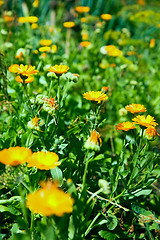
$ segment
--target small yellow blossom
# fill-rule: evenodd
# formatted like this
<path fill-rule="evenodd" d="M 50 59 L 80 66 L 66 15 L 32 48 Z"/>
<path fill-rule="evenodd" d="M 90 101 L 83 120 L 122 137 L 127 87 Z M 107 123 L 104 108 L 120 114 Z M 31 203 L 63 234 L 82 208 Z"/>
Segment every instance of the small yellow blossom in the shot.
<path fill-rule="evenodd" d="M 91 45 L 92 44 L 88 41 L 84 41 L 80 42 L 80 45 L 83 47 L 87 47 Z"/>
<path fill-rule="evenodd" d="M 0 8 L 4 3 L 4 1 L 1 0 L 0 3 Z"/>
<path fill-rule="evenodd" d="M 135 127 L 133 122 L 131 122 L 127 121 L 127 122 L 120 123 L 117 125 L 116 126 L 116 130 L 122 130 L 126 131 L 137 128 Z"/>
<path fill-rule="evenodd" d="M 20 147 L 16 146 L 18 147 L 10 147 L 9 149 L 5 149 L 1 151 L 0 152 L 0 162 L 7 165 L 15 166 L 25 163 L 27 160 L 32 154 L 31 150 L 24 147 Z"/>
<path fill-rule="evenodd" d="M 85 17 L 83 17 L 80 19 L 81 23 L 85 23 L 87 21 Z"/>
<path fill-rule="evenodd" d="M 69 69 L 69 67 L 65 65 L 54 65 L 56 66 L 51 66 L 48 71 L 56 73 L 58 75 L 60 75 L 67 72 Z"/>
<path fill-rule="evenodd" d="M 34 152 L 31 157 L 27 159 L 28 165 L 26 166 L 31 167 L 35 167 L 41 170 L 48 170 L 56 167 L 60 165 L 60 162 L 58 162 L 59 158 L 57 154 L 53 152 L 45 152 L 42 151 L 38 152 Z"/>
<path fill-rule="evenodd" d="M 41 52 L 46 52 L 50 51 L 51 48 L 46 46 L 44 47 L 40 47 L 39 50 Z"/>
<path fill-rule="evenodd" d="M 127 54 L 129 56 L 135 55 L 137 53 L 134 51 L 128 51 Z"/>
<path fill-rule="evenodd" d="M 146 127 L 145 134 L 146 136 L 150 138 L 155 137 L 158 135 L 159 136 L 160 136 L 156 130 L 155 127 L 151 126 L 147 128 Z"/>
<path fill-rule="evenodd" d="M 39 41 L 40 45 L 43 46 L 50 46 L 52 44 L 52 40 L 47 39 L 43 39 Z"/>
<path fill-rule="evenodd" d="M 35 0 L 33 3 L 33 7 L 37 8 L 39 5 L 39 0 Z"/>
<path fill-rule="evenodd" d="M 27 195 L 27 201 L 26 203 L 28 208 L 33 212 L 37 214 L 41 214 L 45 216 L 50 216 L 55 215 L 60 217 L 64 215 L 64 213 L 71 213 L 73 210 L 73 205 L 74 201 L 71 197 L 69 193 L 66 193 L 59 189 L 55 183 L 52 183 L 48 181 L 49 182 L 43 183 L 41 184 L 42 188 L 35 192 Z"/>
<path fill-rule="evenodd" d="M 88 40 L 88 33 L 84 33 L 83 35 L 82 33 L 82 40 Z"/>
<path fill-rule="evenodd" d="M 154 117 L 153 117 L 149 115 L 147 115 L 146 119 L 144 115 L 139 115 L 132 119 L 132 121 L 136 124 L 138 124 L 142 126 L 149 127 L 158 125 L 158 123 L 156 123 Z"/>
<path fill-rule="evenodd" d="M 74 9 L 79 13 L 85 13 L 89 12 L 90 8 L 86 6 L 78 6 Z"/>
<path fill-rule="evenodd" d="M 28 122 L 27 126 L 29 127 L 27 128 L 33 129 L 39 131 L 41 131 L 38 123 L 39 123 L 40 118 L 37 117 L 37 115 L 33 118 L 32 119 L 32 120 Z M 40 126 L 42 124 L 41 122 Z"/>
<path fill-rule="evenodd" d="M 33 29 L 37 29 L 38 28 L 38 24 L 34 23 L 32 23 L 31 28 Z"/>
<path fill-rule="evenodd" d="M 57 46 L 56 45 L 52 45 L 51 50 L 52 53 L 56 53 L 57 51 Z"/>
<path fill-rule="evenodd" d="M 110 21 L 108 20 L 112 19 L 112 15 L 108 14 L 102 14 L 101 16 L 101 20 L 102 19 L 106 21 Z"/>
<path fill-rule="evenodd" d="M 155 39 L 151 39 L 150 44 L 150 48 L 154 48 L 155 46 Z"/>
<path fill-rule="evenodd" d="M 91 91 L 84 93 L 83 96 L 85 99 L 98 102 L 99 103 L 102 101 L 104 101 L 108 99 L 108 96 L 104 93 L 101 91 Z"/>
<path fill-rule="evenodd" d="M 65 28 L 71 28 L 75 26 L 75 23 L 73 22 L 64 22 L 63 25 Z"/>
<path fill-rule="evenodd" d="M 125 106 L 125 109 L 130 112 L 133 113 L 145 112 L 146 110 L 147 109 L 143 106 L 145 105 L 137 104 L 132 103 L 132 104 Z"/>
<path fill-rule="evenodd" d="M 84 145 L 84 146 L 86 149 L 90 149 L 92 150 L 99 151 L 100 149 L 101 144 L 102 146 L 102 142 L 99 132 L 98 134 L 96 130 L 92 131 L 91 130 L 91 135 L 87 140 Z"/>

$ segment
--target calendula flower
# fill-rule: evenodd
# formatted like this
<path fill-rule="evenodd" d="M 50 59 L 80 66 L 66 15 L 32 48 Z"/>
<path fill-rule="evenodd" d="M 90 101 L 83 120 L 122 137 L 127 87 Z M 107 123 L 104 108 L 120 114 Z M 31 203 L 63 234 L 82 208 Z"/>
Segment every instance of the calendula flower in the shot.
<path fill-rule="evenodd" d="M 50 51 L 51 48 L 47 46 L 43 46 L 45 47 L 40 47 L 39 50 L 41 52 L 46 52 Z"/>
<path fill-rule="evenodd" d="M 85 13 L 89 12 L 90 8 L 86 6 L 78 6 L 74 9 L 79 13 Z"/>
<path fill-rule="evenodd" d="M 158 125 L 158 123 L 156 123 L 154 117 L 153 117 L 149 115 L 147 115 L 146 119 L 144 115 L 139 115 L 132 119 L 132 120 L 135 124 L 139 124 L 139 125 L 147 127 L 151 127 L 152 125 L 152 127 Z"/>
<path fill-rule="evenodd" d="M 133 122 L 131 122 L 127 121 L 127 122 L 120 123 L 117 125 L 116 126 L 116 130 L 121 130 L 126 131 L 137 128 L 135 127 Z"/>
<path fill-rule="evenodd" d="M 19 17 L 18 20 L 19 23 L 26 23 L 24 22 L 32 23 L 36 23 L 38 20 L 39 19 L 35 16 L 29 16 L 27 17 Z"/>
<path fill-rule="evenodd" d="M 37 29 L 38 28 L 38 24 L 36 23 L 32 23 L 31 28 L 33 29 Z"/>
<path fill-rule="evenodd" d="M 33 3 L 33 7 L 37 8 L 39 5 L 39 0 L 35 0 Z"/>
<path fill-rule="evenodd" d="M 3 18 L 5 22 L 12 22 L 14 19 L 14 17 L 9 15 L 4 15 Z"/>
<path fill-rule="evenodd" d="M 81 23 L 85 23 L 87 21 L 85 17 L 83 17 L 80 19 Z"/>
<path fill-rule="evenodd" d="M 101 16 L 101 20 L 102 19 L 106 21 L 109 21 L 112 17 L 112 15 L 108 14 L 102 14 Z"/>
<path fill-rule="evenodd" d="M 42 125 L 42 123 L 39 124 L 40 118 L 37 117 L 37 115 L 33 118 L 32 119 L 32 120 L 28 122 L 28 125 L 27 123 L 28 128 L 33 129 L 39 131 L 41 131 L 39 125 Z"/>
<path fill-rule="evenodd" d="M 144 0 L 138 0 L 138 4 L 141 5 L 145 5 L 146 1 Z"/>
<path fill-rule="evenodd" d="M 103 86 L 102 89 L 103 92 L 107 92 L 109 89 L 109 87 Z"/>
<path fill-rule="evenodd" d="M 26 50 L 23 48 L 19 48 L 16 53 L 15 58 L 20 60 L 23 59 L 24 55 L 26 54 Z"/>
<path fill-rule="evenodd" d="M 57 46 L 56 45 L 52 45 L 51 50 L 52 53 L 56 53 L 57 51 Z"/>
<path fill-rule="evenodd" d="M 154 48 L 155 46 L 155 39 L 151 39 L 150 44 L 150 48 Z"/>
<path fill-rule="evenodd" d="M 65 28 L 71 28 L 75 26 L 75 23 L 73 22 L 64 22 L 63 25 Z"/>
<path fill-rule="evenodd" d="M 117 66 L 116 65 L 115 63 L 111 63 L 113 64 L 109 64 L 111 65 L 109 66 L 113 68 Z"/>
<path fill-rule="evenodd" d="M 85 99 L 98 102 L 99 103 L 102 101 L 106 101 L 104 100 L 108 99 L 108 96 L 104 93 L 101 91 L 90 91 L 85 93 L 84 92 L 83 96 Z"/>
<path fill-rule="evenodd" d="M 47 39 L 43 39 L 39 41 L 40 45 L 43 46 L 50 46 L 52 44 L 52 40 Z"/>
<path fill-rule="evenodd" d="M 62 75 L 62 74 L 67 72 L 69 69 L 70 68 L 66 65 L 54 65 L 56 66 L 51 66 L 48 70 L 48 71 L 56 73 L 58 75 Z"/>
<path fill-rule="evenodd" d="M 84 146 L 86 149 L 90 149 L 92 150 L 99 151 L 100 149 L 101 144 L 102 146 L 102 141 L 99 133 L 95 130 L 93 131 L 91 131 L 91 135 L 87 140 L 84 145 Z"/>
<path fill-rule="evenodd" d="M 53 114 L 56 108 L 58 107 L 57 102 L 55 99 L 57 97 L 51 98 L 44 97 L 43 100 L 44 102 L 43 107 L 44 111 L 49 112 L 47 113 Z"/>
<path fill-rule="evenodd" d="M 159 136 L 160 136 L 156 130 L 155 127 L 151 126 L 147 128 L 146 127 L 145 134 L 146 136 L 150 138 L 155 137 L 158 135 Z"/>
<path fill-rule="evenodd" d="M 134 51 L 128 51 L 127 54 L 129 56 L 135 55 L 137 53 Z"/>
<path fill-rule="evenodd" d="M 0 1 L 0 8 L 4 3 L 4 1 Z"/>
<path fill-rule="evenodd" d="M 47 56 L 48 55 L 44 52 L 45 53 L 42 53 L 40 57 L 42 58 L 46 58 Z"/>
<path fill-rule="evenodd" d="M 73 210 L 73 205 L 74 201 L 71 197 L 69 193 L 66 193 L 59 189 L 55 183 L 52 183 L 48 181 L 49 182 L 43 183 L 41 183 L 42 188 L 35 192 L 27 195 L 27 203 L 26 201 L 27 206 L 32 212 L 44 215 L 45 216 L 50 216 L 55 215 L 60 217 L 64 215 L 64 213 L 71 213 Z"/>
<path fill-rule="evenodd" d="M 125 109 L 130 112 L 133 113 L 145 112 L 146 110 L 147 109 L 143 106 L 145 105 L 137 104 L 132 103 L 132 104 L 125 106 Z"/>
<path fill-rule="evenodd" d="M 9 149 L 5 149 L 1 151 L 0 152 L 0 162 L 6 165 L 16 166 L 22 164 L 26 162 L 27 160 L 32 154 L 31 150 L 24 147 L 20 147 L 16 146 L 18 147 L 10 147 Z"/>
<path fill-rule="evenodd" d="M 88 40 L 88 33 L 83 33 L 82 36 L 82 40 Z"/>
<path fill-rule="evenodd" d="M 37 74 L 38 70 L 35 70 L 35 66 L 27 65 L 19 64 L 21 65 L 15 64 L 13 66 L 12 64 L 9 68 L 9 71 L 15 73 L 19 74 L 21 76 L 18 76 L 14 79 L 18 82 L 24 83 L 23 82 L 23 78 L 26 84 L 27 83 L 28 83 L 33 81 L 34 79 L 35 78 L 31 75 Z"/>
<path fill-rule="evenodd" d="M 83 47 L 87 47 L 91 45 L 92 44 L 88 41 L 84 41 L 80 42 L 80 45 Z"/>
<path fill-rule="evenodd" d="M 48 170 L 56 167 L 60 165 L 59 161 L 58 163 L 59 158 L 57 154 L 53 152 L 47 152 L 39 151 L 41 152 L 37 152 L 33 153 L 31 157 L 27 159 L 28 165 L 26 166 L 31 167 L 35 167 L 41 170 Z"/>
<path fill-rule="evenodd" d="M 108 51 L 107 51 L 109 56 L 118 57 L 116 56 L 121 56 L 122 55 L 122 51 L 116 48 L 115 49 Z"/>

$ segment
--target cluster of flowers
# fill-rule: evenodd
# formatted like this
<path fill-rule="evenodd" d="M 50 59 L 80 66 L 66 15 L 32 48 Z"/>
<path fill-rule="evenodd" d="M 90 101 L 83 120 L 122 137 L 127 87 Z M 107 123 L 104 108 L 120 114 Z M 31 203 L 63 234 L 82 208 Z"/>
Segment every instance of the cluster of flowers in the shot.
<path fill-rule="evenodd" d="M 153 117 L 149 115 L 148 114 L 146 118 L 145 115 L 137 115 L 131 120 L 134 122 L 129 122 L 129 121 L 121 123 L 120 122 L 117 126 L 116 124 L 116 130 L 121 130 L 126 131 L 137 128 L 136 127 L 135 124 L 137 124 L 143 127 L 145 127 L 145 134 L 150 138 L 157 136 L 155 135 L 160 135 L 157 132 L 155 127 L 158 125 Z M 137 114 L 142 112 L 146 112 L 146 108 L 143 106 L 145 105 L 137 104 L 132 103 L 132 104 L 126 106 L 125 109 L 130 112 L 134 114 Z"/>
<path fill-rule="evenodd" d="M 64 213 L 69 213 L 73 211 L 73 205 L 74 201 L 71 197 L 69 193 L 66 193 L 59 189 L 57 184 L 49 181 L 45 183 L 41 183 L 42 188 L 35 192 L 28 194 L 26 204 L 29 209 L 33 212 L 47 216 L 55 215 L 63 217 Z M 28 163 L 27 167 L 35 167 L 41 170 L 48 170 L 60 165 L 59 158 L 57 154 L 53 152 L 45 152 L 41 151 L 32 153 L 31 150 L 24 147 L 20 147 L 16 146 L 18 147 L 13 147 L 0 151 L 0 162 L 6 165 L 17 166 L 26 162 Z"/>

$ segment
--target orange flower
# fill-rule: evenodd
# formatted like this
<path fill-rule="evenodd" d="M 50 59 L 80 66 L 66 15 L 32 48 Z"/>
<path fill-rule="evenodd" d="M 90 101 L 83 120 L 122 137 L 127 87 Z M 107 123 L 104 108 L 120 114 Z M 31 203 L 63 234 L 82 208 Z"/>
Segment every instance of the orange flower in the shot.
<path fill-rule="evenodd" d="M 80 45 L 83 47 L 87 47 L 92 44 L 88 41 L 83 41 L 79 43 L 81 44 Z"/>
<path fill-rule="evenodd" d="M 120 123 L 117 125 L 116 126 L 116 130 L 122 130 L 126 131 L 137 128 L 135 127 L 133 122 L 131 122 L 127 121 L 127 122 Z"/>
<path fill-rule="evenodd" d="M 20 147 L 16 146 L 18 147 L 10 147 L 9 149 L 5 149 L 1 151 L 0 152 L 0 162 L 7 165 L 15 166 L 25 163 L 27 160 L 32 154 L 31 150 L 24 147 Z"/>
<path fill-rule="evenodd" d="M 102 89 L 103 92 L 107 92 L 109 89 L 109 87 L 103 86 Z"/>
<path fill-rule="evenodd" d="M 20 53 L 14 57 L 17 59 L 22 59 L 23 57 L 23 53 L 22 52 L 18 52 Z"/>
<path fill-rule="evenodd" d="M 50 46 L 52 44 L 52 40 L 47 39 L 43 39 L 39 41 L 40 45 L 43 46 Z"/>
<path fill-rule="evenodd" d="M 63 25 L 65 28 L 71 28 L 75 26 L 75 23 L 73 22 L 64 22 Z"/>
<path fill-rule="evenodd" d="M 156 130 L 155 127 L 151 126 L 147 128 L 146 127 L 145 134 L 146 136 L 150 138 L 155 137 L 156 137 L 156 135 L 160 136 Z"/>
<path fill-rule="evenodd" d="M 1 0 L 0 3 L 0 8 L 4 3 L 4 1 Z"/>
<path fill-rule="evenodd" d="M 146 110 L 147 109 L 143 106 L 145 105 L 137 104 L 132 103 L 132 104 L 125 106 L 125 109 L 130 112 L 133 113 L 145 112 Z"/>
<path fill-rule="evenodd" d="M 27 65 L 19 64 L 21 65 L 15 64 L 13 66 L 12 64 L 9 68 L 9 71 L 15 73 L 20 74 L 20 76 L 17 76 L 15 80 L 18 82 L 24 83 L 23 82 L 23 78 L 26 84 L 27 83 L 34 81 L 33 80 L 35 79 L 31 76 L 34 74 L 37 74 L 38 70 L 35 70 L 35 66 Z"/>
<path fill-rule="evenodd" d="M 102 146 L 102 141 L 100 137 L 100 134 L 96 132 L 96 130 L 92 131 L 91 130 L 91 135 L 85 143 L 84 146 L 86 149 L 89 149 L 97 151 L 101 150 L 100 149 L 101 144 Z"/>
<path fill-rule="evenodd" d="M 88 40 L 88 33 L 84 33 L 83 35 L 82 33 L 82 39 L 84 40 Z"/>
<path fill-rule="evenodd" d="M 5 15 L 3 18 L 5 22 L 11 22 L 15 19 L 14 18 L 13 16 Z"/>
<path fill-rule="evenodd" d="M 134 51 L 128 51 L 127 54 L 129 56 L 135 55 L 137 53 Z"/>
<path fill-rule="evenodd" d="M 115 57 L 120 56 L 122 55 L 122 51 L 118 49 L 114 49 L 109 51 L 108 50 L 108 55 L 111 56 Z"/>
<path fill-rule="evenodd" d="M 78 6 L 74 9 L 79 13 L 85 13 L 89 12 L 90 8 L 86 6 L 87 7 L 83 6 Z"/>
<path fill-rule="evenodd" d="M 112 15 L 108 14 L 102 14 L 101 17 L 101 19 L 108 21 L 112 18 Z"/>
<path fill-rule="evenodd" d="M 147 127 L 155 126 L 158 125 L 155 121 L 154 117 L 153 117 L 149 115 L 147 115 L 146 119 L 144 115 L 139 115 L 137 116 L 131 120 L 135 122 L 135 124 L 137 124 Z"/>
<path fill-rule="evenodd" d="M 53 152 L 46 152 L 40 151 L 42 152 L 37 152 L 33 153 L 31 157 L 27 159 L 28 165 L 28 167 L 35 167 L 41 170 L 48 170 L 56 167 L 60 165 L 59 161 L 58 163 L 59 158 L 57 154 Z"/>
<path fill-rule="evenodd" d="M 138 0 L 138 4 L 141 5 L 145 5 L 146 1 L 144 0 Z"/>
<path fill-rule="evenodd" d="M 69 69 L 69 67 L 65 65 L 54 65 L 56 66 L 51 66 L 48 71 L 56 73 L 58 75 L 60 75 L 67 72 Z"/>
<path fill-rule="evenodd" d="M 108 96 L 102 92 L 100 91 L 91 91 L 84 93 L 83 96 L 85 99 L 93 101 L 97 101 L 99 103 L 102 101 L 106 101 L 104 100 L 108 99 Z"/>
<path fill-rule="evenodd" d="M 155 39 L 151 39 L 150 44 L 150 48 L 154 48 L 155 46 Z"/>
<path fill-rule="evenodd" d="M 41 184 L 42 188 L 35 192 L 27 195 L 27 203 L 26 201 L 27 206 L 32 212 L 44 215 L 45 216 L 50 216 L 55 215 L 60 217 L 64 215 L 64 213 L 71 213 L 73 210 L 73 205 L 74 201 L 71 197 L 69 193 L 66 193 L 59 189 L 55 183 L 52 183 L 48 181 L 49 182 L 43 183 Z"/>

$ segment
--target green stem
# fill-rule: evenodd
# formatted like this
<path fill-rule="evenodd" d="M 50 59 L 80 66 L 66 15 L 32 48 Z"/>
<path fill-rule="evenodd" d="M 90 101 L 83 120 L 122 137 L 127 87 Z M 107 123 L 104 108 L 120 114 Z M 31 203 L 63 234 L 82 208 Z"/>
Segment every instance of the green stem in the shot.
<path fill-rule="evenodd" d="M 21 206 L 24 218 L 24 220 L 26 227 L 26 231 L 28 231 L 28 226 L 29 226 L 28 222 L 27 211 L 25 204 L 25 200 L 22 188 L 21 183 L 19 185 L 19 193 L 21 197 Z"/>
<path fill-rule="evenodd" d="M 90 198 L 87 200 L 87 204 L 89 204 L 92 199 L 96 196 L 98 196 L 96 195 L 100 193 L 104 190 L 101 188 L 100 189 L 96 191 L 96 192 L 92 194 Z"/>
<path fill-rule="evenodd" d="M 51 222 L 54 228 L 56 236 L 58 240 L 62 240 L 61 233 L 60 235 L 60 230 L 58 228 L 54 219 L 52 218 L 51 217 Z"/>
<path fill-rule="evenodd" d="M 91 230 L 93 225 L 97 219 L 98 219 L 101 214 L 101 212 L 99 212 L 92 221 L 88 227 L 85 233 L 84 234 L 85 238 Z"/>
<path fill-rule="evenodd" d="M 32 116 L 34 119 L 34 114 L 32 109 L 30 100 L 28 94 L 26 84 L 24 79 L 23 81 L 23 85 L 26 97 L 29 107 L 31 111 Z"/>
<path fill-rule="evenodd" d="M 82 193 L 85 187 L 86 179 L 87 170 L 89 161 L 89 155 L 88 157 L 89 153 L 89 149 L 87 152 L 84 160 L 85 166 L 83 177 L 82 180 L 83 178 L 82 189 Z"/>

